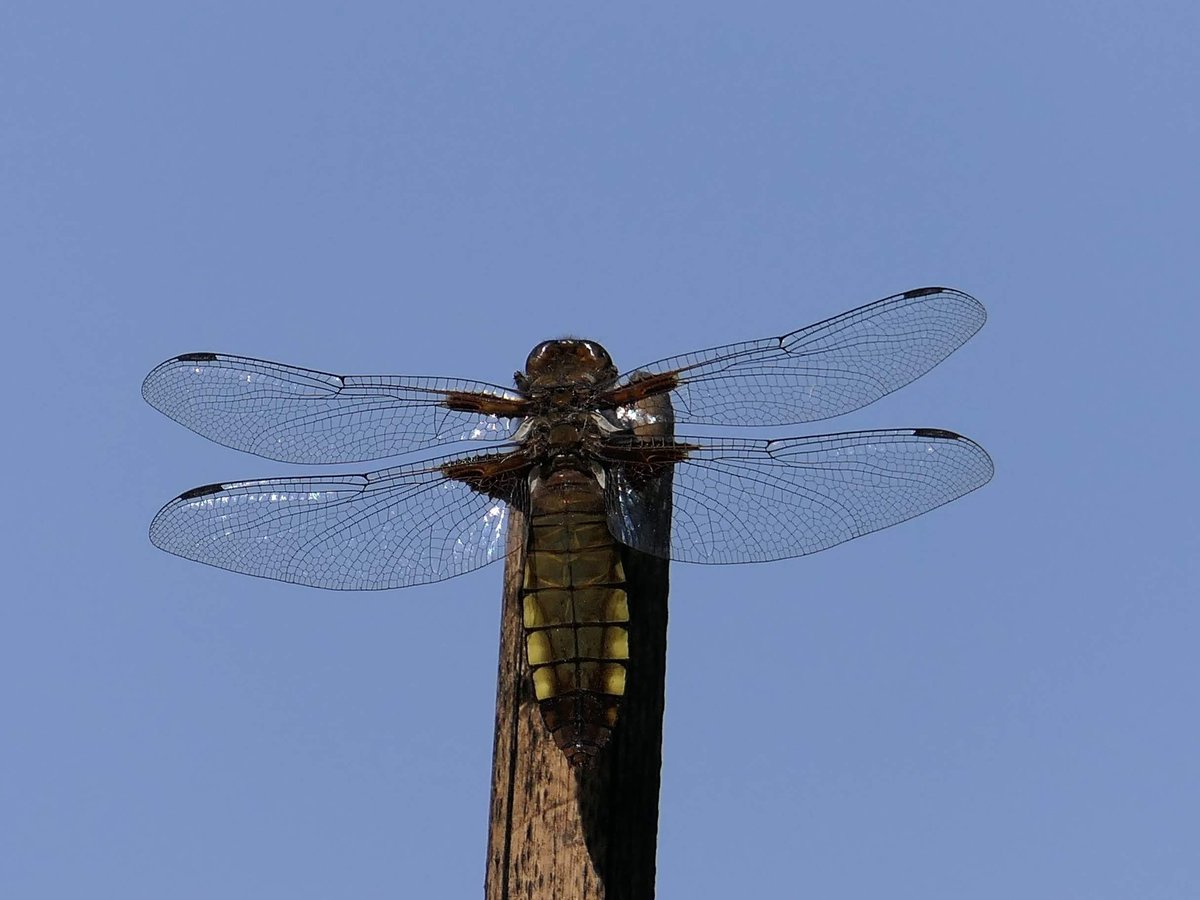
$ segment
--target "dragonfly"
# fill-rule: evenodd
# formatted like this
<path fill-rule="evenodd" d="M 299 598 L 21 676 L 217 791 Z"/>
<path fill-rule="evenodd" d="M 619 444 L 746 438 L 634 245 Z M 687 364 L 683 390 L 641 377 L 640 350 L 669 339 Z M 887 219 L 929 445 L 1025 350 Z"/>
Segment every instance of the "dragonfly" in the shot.
<path fill-rule="evenodd" d="M 969 339 L 985 323 L 986 310 L 974 297 L 952 288 L 926 287 L 891 296 L 787 334 L 668 357 L 621 374 L 600 343 L 574 338 L 539 342 L 509 388 L 463 379 L 399 376 L 345 376 L 234 355 L 193 351 L 154 367 L 143 383 L 143 398 L 175 421 L 219 444 L 286 463 L 336 465 L 409 455 L 409 461 L 361 474 L 329 474 L 207 484 L 182 493 L 159 511 L 149 528 L 152 544 L 175 555 L 240 573 L 339 591 L 411 587 L 462 575 L 522 550 L 520 601 L 532 687 L 545 724 L 572 766 L 590 766 L 616 726 L 629 668 L 631 598 L 622 561 L 622 546 L 671 561 L 710 564 L 765 562 L 807 555 L 915 517 L 981 487 L 992 478 L 993 464 L 982 446 L 940 427 L 873 430 L 769 439 L 677 434 L 677 425 L 771 427 L 819 421 L 861 408 L 923 375 Z M 523 523 L 523 541 L 508 541 L 509 519 Z"/>

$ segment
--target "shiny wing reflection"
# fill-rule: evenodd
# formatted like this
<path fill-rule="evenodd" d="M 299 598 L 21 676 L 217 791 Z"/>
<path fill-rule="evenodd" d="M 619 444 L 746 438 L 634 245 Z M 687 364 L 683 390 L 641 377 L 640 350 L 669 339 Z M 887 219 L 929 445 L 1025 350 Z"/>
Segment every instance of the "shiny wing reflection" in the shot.
<path fill-rule="evenodd" d="M 638 376 L 677 372 L 678 386 L 670 394 L 677 423 L 713 425 L 774 426 L 820 420 L 856 410 L 901 387 L 930 370 L 980 329 L 986 320 L 985 308 L 970 295 L 947 288 L 922 288 L 889 297 L 783 336 L 729 345 L 673 357 L 640 367 L 621 381 L 626 384 Z M 641 417 L 635 410 L 623 409 L 618 415 L 634 423 Z"/>
<path fill-rule="evenodd" d="M 189 491 L 167 504 L 155 517 L 149 530 L 152 543 L 172 554 L 236 572 L 329 589 L 360 590 L 386 589 L 434 582 L 462 574 L 503 558 L 506 548 L 507 505 L 445 476 L 441 464 L 494 459 L 494 453 L 473 457 L 455 456 L 358 475 L 279 478 L 211 485 Z M 521 483 L 512 485 L 520 504 Z"/>
<path fill-rule="evenodd" d="M 636 464 L 617 464 L 610 472 L 607 489 L 610 527 L 620 541 L 648 553 L 685 562 L 718 564 L 768 561 L 806 555 L 920 515 L 984 485 L 993 475 L 992 461 L 982 448 L 965 437 L 933 428 L 869 431 L 776 440 L 676 438 L 674 442 L 692 447 L 686 458 L 672 467 L 674 506 L 670 535 L 656 533 L 646 522 L 642 486 L 653 471 L 640 470 Z M 671 443 L 643 441 L 637 444 L 647 449 Z"/>
<path fill-rule="evenodd" d="M 170 359 L 156 367 L 143 382 L 143 396 L 152 406 L 191 430 L 222 445 L 284 462 L 331 464 L 363 461 L 397 455 L 441 443 L 507 440 L 516 429 L 520 420 L 446 408 L 447 398 L 467 391 L 507 400 L 520 400 L 518 395 L 495 385 L 458 379 L 394 376 L 342 376 L 248 358 L 214 353 L 192 353 Z"/>

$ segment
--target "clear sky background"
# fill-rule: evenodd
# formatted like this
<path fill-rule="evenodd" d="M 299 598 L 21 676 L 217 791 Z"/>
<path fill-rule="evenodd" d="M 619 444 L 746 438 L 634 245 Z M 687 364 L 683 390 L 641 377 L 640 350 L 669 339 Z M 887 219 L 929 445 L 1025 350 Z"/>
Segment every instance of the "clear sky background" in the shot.
<path fill-rule="evenodd" d="M 1200 896 L 1200 598 L 1197 391 L 1200 25 L 1195 3 L 656 3 L 62 4 L 7 1 L 0 10 L 0 296 L 4 310 L 4 595 L 0 608 L 0 896 L 7 898 L 451 898 L 479 896 L 484 866 L 501 573 L 497 566 L 435 586 L 370 594 L 329 593 L 239 576 L 175 559 L 150 547 L 145 529 L 160 504 L 195 484 L 299 471 L 204 442 L 142 403 L 139 382 L 158 361 L 181 352 L 218 349 L 339 372 L 450 375 L 507 383 L 535 341 L 568 333 L 600 339 L 623 367 L 736 339 L 776 335 L 906 288 L 943 283 L 978 295 L 991 315 L 982 332 L 929 376 L 857 414 L 785 433 L 897 426 L 947 427 L 975 438 L 993 454 L 998 474 L 987 488 L 918 520 L 804 559 L 757 566 L 674 567 L 658 878 L 661 898 L 1194 898 Z"/>

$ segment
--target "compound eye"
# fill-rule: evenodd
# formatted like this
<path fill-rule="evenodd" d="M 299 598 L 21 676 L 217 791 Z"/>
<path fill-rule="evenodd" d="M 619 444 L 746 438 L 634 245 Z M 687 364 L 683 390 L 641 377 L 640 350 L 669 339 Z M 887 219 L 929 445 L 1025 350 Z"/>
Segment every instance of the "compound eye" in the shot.
<path fill-rule="evenodd" d="M 528 355 L 525 369 L 528 374 L 534 375 L 546 370 L 556 354 L 556 347 L 557 341 L 544 341 L 535 346 Z"/>
<path fill-rule="evenodd" d="M 577 352 L 579 360 L 587 364 L 586 368 L 591 371 L 600 372 L 613 368 L 611 358 L 606 350 L 598 343 L 589 340 L 585 340 L 580 342 Z"/>

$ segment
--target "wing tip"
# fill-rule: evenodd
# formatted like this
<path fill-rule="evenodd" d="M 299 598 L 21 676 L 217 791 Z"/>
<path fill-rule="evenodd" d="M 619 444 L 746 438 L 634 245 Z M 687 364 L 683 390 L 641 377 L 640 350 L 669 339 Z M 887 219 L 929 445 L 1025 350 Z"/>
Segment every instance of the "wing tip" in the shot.
<path fill-rule="evenodd" d="M 142 383 L 141 394 L 148 403 L 161 411 L 166 412 L 162 405 L 156 402 L 153 396 L 160 376 L 163 372 L 180 364 L 209 363 L 218 361 L 219 355 L 212 352 L 190 352 L 169 358 L 156 366 L 147 374 Z"/>
<path fill-rule="evenodd" d="M 980 444 L 965 436 L 949 430 L 936 428 L 915 428 L 911 430 L 911 434 L 916 437 L 953 441 L 965 446 L 975 453 L 984 468 L 984 476 L 971 490 L 975 489 L 989 482 L 995 474 L 995 465 L 990 455 Z"/>

